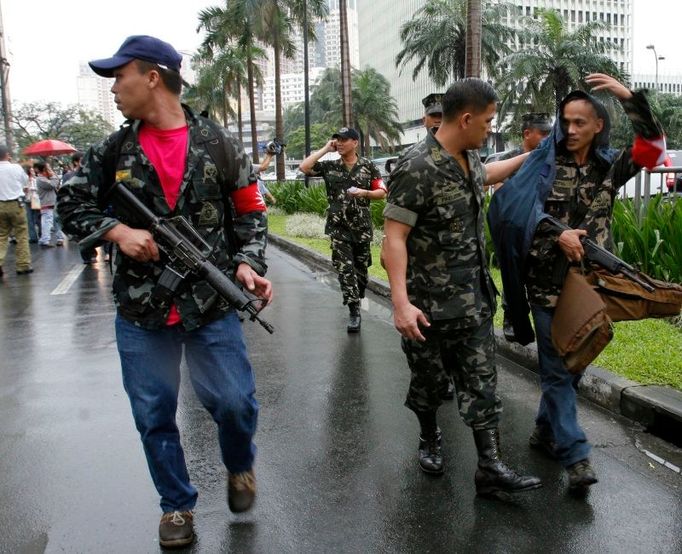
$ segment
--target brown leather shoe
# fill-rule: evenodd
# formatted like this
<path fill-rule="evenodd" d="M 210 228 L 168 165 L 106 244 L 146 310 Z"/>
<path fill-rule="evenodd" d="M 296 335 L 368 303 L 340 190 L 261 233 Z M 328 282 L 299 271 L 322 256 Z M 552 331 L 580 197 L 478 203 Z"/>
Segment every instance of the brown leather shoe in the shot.
<path fill-rule="evenodd" d="M 168 548 L 182 547 L 190 544 L 194 541 L 193 515 L 191 511 L 174 511 L 164 513 L 161 518 L 159 526 L 159 541 L 161 546 Z"/>
<path fill-rule="evenodd" d="M 230 510 L 234 513 L 238 513 L 246 511 L 250 509 L 255 501 L 256 491 L 256 484 L 254 471 L 252 469 L 245 472 L 234 474 L 229 474 L 228 479 L 228 505 Z"/>

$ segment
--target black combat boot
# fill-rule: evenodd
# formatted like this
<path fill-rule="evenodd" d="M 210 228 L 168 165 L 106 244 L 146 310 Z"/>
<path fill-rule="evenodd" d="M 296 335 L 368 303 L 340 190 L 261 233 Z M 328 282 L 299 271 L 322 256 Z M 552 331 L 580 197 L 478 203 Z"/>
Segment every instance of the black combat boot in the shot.
<path fill-rule="evenodd" d="M 477 494 L 485 496 L 495 496 L 499 493 L 515 493 L 538 488 L 542 486 L 541 480 L 537 477 L 520 475 L 506 465 L 500 458 L 499 433 L 497 428 L 481 430 L 473 430 L 474 438 L 479 457 L 478 466 L 475 476 L 475 481 Z"/>
<path fill-rule="evenodd" d="M 350 315 L 347 327 L 347 333 L 355 333 L 360 331 L 361 327 L 361 322 L 360 303 L 348 303 Z"/>
<path fill-rule="evenodd" d="M 443 474 L 443 460 L 441 452 L 442 436 L 440 429 L 437 429 L 436 432 L 428 435 L 422 434 L 419 440 L 419 463 L 421 470 L 428 474 L 435 475 L 439 475 Z"/>

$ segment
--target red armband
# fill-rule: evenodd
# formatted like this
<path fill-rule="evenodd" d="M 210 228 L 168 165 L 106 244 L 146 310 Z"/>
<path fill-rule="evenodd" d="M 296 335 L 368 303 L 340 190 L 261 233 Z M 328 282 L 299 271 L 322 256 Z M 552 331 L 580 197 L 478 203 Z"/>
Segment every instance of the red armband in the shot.
<path fill-rule="evenodd" d="M 371 184 L 370 189 L 374 191 L 375 190 L 380 190 L 387 191 L 387 190 L 382 178 L 376 178 L 371 181 Z"/>
<path fill-rule="evenodd" d="M 641 167 L 651 169 L 664 163 L 666 155 L 666 145 L 665 136 L 661 136 L 654 139 L 646 139 L 640 136 L 636 136 L 632 149 L 632 159 L 635 164 Z"/>
<path fill-rule="evenodd" d="M 234 204 L 237 216 L 256 211 L 266 212 L 266 205 L 258 187 L 257 183 L 252 183 L 246 187 L 240 188 L 231 193 L 231 198 Z"/>

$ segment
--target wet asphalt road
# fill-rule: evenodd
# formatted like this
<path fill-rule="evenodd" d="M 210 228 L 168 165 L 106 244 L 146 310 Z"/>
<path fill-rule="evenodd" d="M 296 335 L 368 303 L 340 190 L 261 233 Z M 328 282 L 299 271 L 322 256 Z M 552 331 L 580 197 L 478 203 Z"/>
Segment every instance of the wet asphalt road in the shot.
<path fill-rule="evenodd" d="M 363 332 L 357 337 L 345 333 L 345 313 L 331 276 L 314 272 L 272 247 L 268 259 L 277 299 L 263 315 L 277 327 L 273 337 L 252 322 L 245 325 L 261 406 L 257 445 L 258 501 L 254 511 L 236 517 L 226 509 L 224 470 L 220 461 L 214 423 L 199 404 L 185 378 L 178 417 L 191 476 L 200 493 L 195 515 L 197 541 L 189 551 L 206 553 L 391 552 L 567 552 L 682 552 L 682 477 L 645 454 L 646 450 L 680 467 L 681 451 L 645 434 L 628 421 L 582 402 L 581 420 L 595 447 L 592 459 L 601 480 L 586 500 L 568 497 L 562 469 L 526 447 L 539 395 L 534 375 L 502 358 L 499 388 L 505 409 L 501 431 L 508 462 L 542 476 L 546 487 L 505 502 L 476 499 L 473 480 L 476 462 L 471 434 L 461 422 L 452 402 L 440 409 L 447 473 L 439 479 L 422 474 L 416 467 L 417 421 L 402 404 L 408 380 L 407 368 L 386 306 L 372 299 L 363 313 Z M 102 262 L 83 268 L 73 247 L 34 252 L 34 275 L 14 276 L 11 254 L 5 264 L 6 275 L 0 281 L 0 491 L 0 552 L 69 552 L 157 553 L 158 498 L 150 480 L 122 385 L 113 334 L 113 315 L 108 267 Z"/>

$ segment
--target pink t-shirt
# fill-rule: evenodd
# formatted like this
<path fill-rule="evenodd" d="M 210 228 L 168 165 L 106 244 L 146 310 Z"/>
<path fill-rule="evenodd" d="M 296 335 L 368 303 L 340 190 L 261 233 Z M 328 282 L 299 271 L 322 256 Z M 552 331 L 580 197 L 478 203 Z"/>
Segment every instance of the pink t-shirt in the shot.
<path fill-rule="evenodd" d="M 144 125 L 140 128 L 139 137 L 140 145 L 153 166 L 159 178 L 167 203 L 171 210 L 175 208 L 179 195 L 186 164 L 188 135 L 188 129 L 186 125 L 180 128 L 164 130 Z M 165 325 L 175 325 L 182 320 L 175 304 L 173 304 Z"/>

